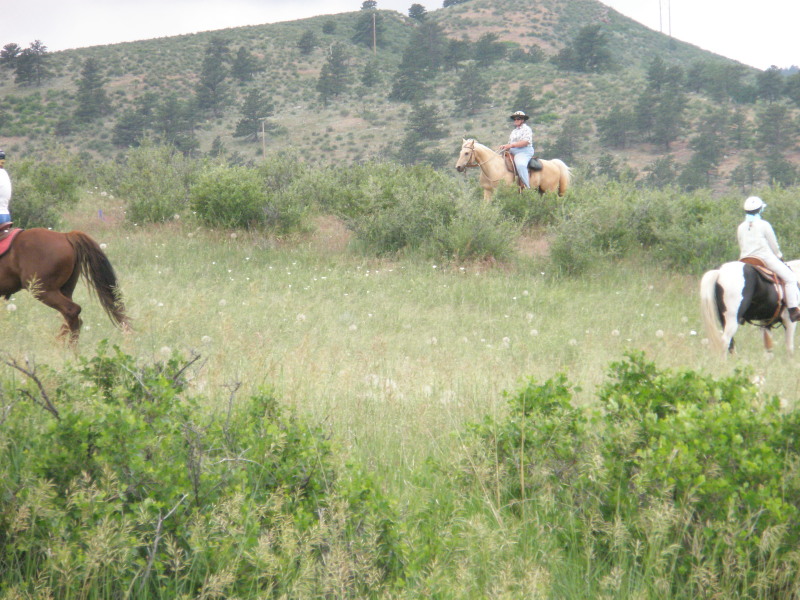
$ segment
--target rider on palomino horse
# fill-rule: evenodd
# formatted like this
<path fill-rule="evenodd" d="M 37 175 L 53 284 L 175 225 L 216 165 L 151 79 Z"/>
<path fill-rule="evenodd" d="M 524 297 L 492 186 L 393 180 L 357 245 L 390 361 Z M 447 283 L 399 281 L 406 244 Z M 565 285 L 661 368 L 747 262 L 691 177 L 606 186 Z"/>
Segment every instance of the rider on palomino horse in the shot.
<path fill-rule="evenodd" d="M 515 127 L 510 134 L 508 143 L 499 147 L 500 150 L 507 150 L 513 155 L 515 166 L 521 182 L 525 188 L 530 188 L 528 165 L 534 155 L 533 136 L 532 130 L 526 122 L 530 117 L 522 111 L 516 111 L 509 117 L 514 123 Z"/>

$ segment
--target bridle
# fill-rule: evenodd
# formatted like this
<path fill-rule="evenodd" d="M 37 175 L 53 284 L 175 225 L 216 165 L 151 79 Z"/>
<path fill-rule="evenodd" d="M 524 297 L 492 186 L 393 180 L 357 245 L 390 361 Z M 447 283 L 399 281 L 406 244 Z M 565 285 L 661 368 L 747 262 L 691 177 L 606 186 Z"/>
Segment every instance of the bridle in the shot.
<path fill-rule="evenodd" d="M 485 164 L 494 158 L 494 156 L 491 156 L 482 162 L 475 160 L 475 142 L 473 139 L 470 151 L 469 157 L 464 165 L 465 169 L 472 167 L 480 167 L 483 174 L 490 182 L 494 183 L 499 181 L 503 179 L 503 176 L 496 179 L 492 179 L 488 177 L 483 169 L 483 165 Z M 500 154 L 492 150 L 492 153 L 496 156 L 501 156 Z"/>

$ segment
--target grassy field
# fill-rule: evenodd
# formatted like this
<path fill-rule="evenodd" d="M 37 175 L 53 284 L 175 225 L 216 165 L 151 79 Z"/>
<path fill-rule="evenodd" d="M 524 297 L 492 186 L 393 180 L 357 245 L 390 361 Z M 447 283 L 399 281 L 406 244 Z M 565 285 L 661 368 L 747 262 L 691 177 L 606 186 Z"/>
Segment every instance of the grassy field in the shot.
<path fill-rule="evenodd" d="M 696 279 L 630 262 L 599 267 L 597 272 L 580 278 L 561 278 L 547 272 L 548 261 L 532 252 L 510 264 L 443 264 L 413 259 L 393 261 L 362 257 L 347 248 L 347 231 L 333 220 L 322 220 L 312 235 L 277 241 L 258 234 L 202 230 L 181 222 L 163 226 L 133 227 L 116 218 L 122 209 L 112 200 L 103 199 L 103 218 L 99 218 L 97 199 L 86 199 L 68 219 L 68 227 L 84 230 L 103 244 L 118 274 L 135 331 L 128 336 L 114 329 L 81 282 L 75 298 L 84 308 L 84 327 L 78 352 L 90 356 L 103 338 L 143 361 L 159 360 L 174 352 L 202 355 L 191 375 L 194 390 L 223 404 L 237 385 L 241 395 L 263 386 L 273 388 L 281 400 L 329 429 L 348 457 L 362 460 L 386 478 L 386 486 L 401 485 L 404 472 L 429 455 L 447 455 L 457 447 L 451 436 L 467 423 L 502 409 L 504 392 L 514 392 L 529 378 L 542 382 L 561 372 L 582 389 L 577 396 L 589 402 L 612 362 L 637 349 L 662 368 L 703 370 L 721 376 L 744 366 L 764 380 L 764 390 L 793 402 L 798 396 L 798 381 L 790 374 L 797 362 L 786 356 L 781 329 L 777 331 L 775 357 L 767 361 L 757 329 L 745 326 L 737 337 L 739 356 L 725 361 L 711 355 L 703 335 L 699 315 Z M 57 366 L 76 357 L 55 339 L 61 317 L 23 291 L 0 308 L 0 328 L 5 356 Z"/>
<path fill-rule="evenodd" d="M 712 355 L 699 323 L 698 276 L 682 275 L 636 256 L 615 262 L 606 258 L 579 277 L 562 276 L 548 256 L 547 234 L 523 235 L 513 261 L 445 263 L 417 258 L 376 259 L 354 251 L 346 228 L 332 216 L 316 218 L 314 232 L 277 238 L 261 233 L 200 228 L 183 217 L 161 225 L 134 226 L 124 219 L 123 204 L 107 195 L 87 194 L 65 218 L 65 228 L 86 231 L 103 246 L 119 277 L 134 332 L 116 331 L 81 282 L 74 297 L 83 306 L 84 329 L 76 352 L 56 340 L 61 317 L 23 292 L 0 304 L 3 361 L 29 365 L 66 416 L 57 424 L 18 389 L 24 378 L 6 363 L 0 445 L 6 474 L 0 525 L 9 567 L 0 598 L 36 597 L 32 589 L 51 590 L 50 597 L 124 597 L 470 598 L 769 598 L 796 588 L 794 497 L 798 463 L 778 451 L 792 447 L 795 431 L 750 397 L 734 402 L 750 384 L 718 382 L 738 371 L 792 408 L 798 396 L 797 360 L 786 355 L 779 330 L 774 357 L 766 358 L 758 330 L 744 326 L 737 337 L 739 353 L 731 359 Z M 141 379 L 129 401 L 102 401 L 103 393 L 62 375 L 71 364 L 94 357 L 104 339 L 143 366 L 183 356 L 191 392 L 156 402 Z M 327 497 L 311 501 L 314 518 L 259 477 L 234 485 L 255 464 L 268 473 L 307 474 L 303 456 L 336 464 L 337 483 L 316 489 Z M 616 375 L 609 366 L 638 351 L 664 372 L 699 372 L 720 379 L 708 385 L 691 375 L 623 389 L 601 411 L 577 411 L 574 405 L 602 406 L 597 391 Z M 247 404 L 261 391 L 322 433 L 322 442 Z M 66 480 L 61 457 L 74 456 L 81 470 L 95 442 L 120 475 L 99 469 Z M 682 447 L 673 479 L 655 490 L 641 474 L 670 464 Z M 615 409 L 649 404 L 642 419 L 614 420 Z M 646 424 L 665 429 L 638 455 Z M 784 520 L 755 534 L 755 522 L 768 512 Z M 565 405 L 559 383 L 539 386 L 563 373 L 571 391 Z M 528 393 L 536 413 L 527 420 L 517 410 Z M 717 495 L 729 488 L 740 500 L 734 509 Z M 275 422 L 276 438 L 251 433 Z M 642 470 L 617 472 L 636 455 Z M 193 489 L 184 478 L 202 467 Z M 611 416 L 583 422 L 578 413 Z M 43 470 L 35 479 L 17 464 Z M 36 467 L 40 454 L 57 467 Z M 660 403 L 676 409 L 657 418 Z M 126 397 L 122 383 L 107 394 Z M 134 378 L 148 375 L 125 366 Z M 156 442 L 140 437 L 153 429 Z M 136 483 L 117 486 L 118 476 Z M 624 501 L 609 500 L 616 488 Z"/>

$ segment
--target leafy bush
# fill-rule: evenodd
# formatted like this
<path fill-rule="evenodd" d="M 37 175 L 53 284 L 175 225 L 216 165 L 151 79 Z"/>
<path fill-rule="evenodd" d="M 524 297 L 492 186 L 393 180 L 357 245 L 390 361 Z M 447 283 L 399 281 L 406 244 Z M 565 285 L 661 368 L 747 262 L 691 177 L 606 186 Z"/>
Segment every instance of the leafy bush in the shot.
<path fill-rule="evenodd" d="M 645 252 L 671 267 L 697 274 L 738 257 L 735 229 L 741 218 L 740 201 L 727 198 L 714 198 L 703 192 L 681 195 L 672 190 L 639 190 L 628 182 L 607 184 L 601 188 L 589 184 L 572 194 L 573 202 L 563 207 L 563 217 L 551 227 L 555 237 L 551 250 L 551 256 L 555 265 L 566 273 L 578 274 L 583 272 L 598 260 L 624 257 Z"/>
<path fill-rule="evenodd" d="M 174 148 L 166 145 L 160 145 L 146 140 L 139 146 L 128 150 L 122 162 L 112 176 L 111 184 L 116 189 L 116 193 L 127 201 L 126 216 L 129 221 L 136 223 L 154 223 L 170 221 L 177 214 L 184 214 L 187 206 L 188 190 L 202 165 L 184 156 Z"/>
<path fill-rule="evenodd" d="M 15 225 L 23 228 L 38 227 L 57 228 L 61 221 L 60 213 L 76 204 L 80 196 L 80 187 L 84 181 L 81 171 L 72 164 L 69 155 L 56 152 L 41 160 L 25 159 L 7 167 L 12 178 L 13 192 L 10 210 Z"/>
<path fill-rule="evenodd" d="M 190 190 L 191 205 L 199 220 L 208 225 L 231 228 L 250 228 L 263 226 L 268 222 L 267 197 L 263 182 L 257 171 L 244 167 L 216 166 L 201 174 Z"/>
<path fill-rule="evenodd" d="M 240 402 L 230 398 L 226 407 L 208 413 L 188 394 L 186 375 L 194 363 L 175 356 L 163 363 L 140 366 L 129 356 L 102 343 L 96 356 L 58 374 L 38 365 L 23 385 L 2 381 L 3 409 L 0 432 L 0 589 L 24 596 L 46 588 L 52 597 L 207 597 L 213 588 L 217 597 L 286 597 L 299 587 L 321 598 L 334 577 L 347 597 L 362 597 L 394 584 L 402 576 L 403 560 L 393 512 L 371 480 L 357 469 L 337 471 L 325 433 L 288 413 L 268 390 Z"/>
<path fill-rule="evenodd" d="M 474 260 L 489 259 L 504 260 L 511 257 L 515 249 L 514 244 L 519 235 L 519 228 L 504 218 L 498 209 L 481 203 L 462 199 L 456 215 L 448 223 L 440 225 L 432 233 L 432 239 L 425 245 L 430 256 L 437 258 L 450 258 L 458 260 Z"/>
<path fill-rule="evenodd" d="M 661 578 L 674 597 L 698 597 L 698 582 L 710 574 L 726 597 L 750 597 L 765 581 L 771 595 L 782 596 L 794 582 L 787 574 L 799 567 L 795 549 L 800 539 L 800 413 L 782 411 L 779 398 L 762 398 L 743 372 L 718 380 L 693 372 L 662 372 L 636 352 L 610 366 L 609 381 L 598 391 L 599 408 L 577 408 L 563 375 L 537 386 L 533 381 L 510 398 L 507 417 L 489 418 L 469 428 L 477 442 L 470 459 L 470 473 L 481 473 L 480 461 L 487 461 L 498 479 L 496 503 L 519 515 L 526 505 L 545 513 L 533 518 L 550 523 L 565 545 L 579 543 L 601 559 L 604 570 L 622 566 L 632 579 L 641 576 L 644 587 Z"/>

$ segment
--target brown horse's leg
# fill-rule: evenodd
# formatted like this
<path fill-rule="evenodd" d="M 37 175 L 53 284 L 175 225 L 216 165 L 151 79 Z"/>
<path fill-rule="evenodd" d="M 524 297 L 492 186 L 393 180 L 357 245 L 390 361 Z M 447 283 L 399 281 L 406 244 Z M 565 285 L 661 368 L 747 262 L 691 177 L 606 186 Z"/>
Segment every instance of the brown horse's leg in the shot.
<path fill-rule="evenodd" d="M 61 313 L 65 321 L 61 329 L 59 337 L 67 337 L 68 344 L 73 345 L 77 343 L 83 321 L 80 319 L 81 307 L 71 299 L 58 290 L 49 290 L 35 294 L 38 300 Z"/>

